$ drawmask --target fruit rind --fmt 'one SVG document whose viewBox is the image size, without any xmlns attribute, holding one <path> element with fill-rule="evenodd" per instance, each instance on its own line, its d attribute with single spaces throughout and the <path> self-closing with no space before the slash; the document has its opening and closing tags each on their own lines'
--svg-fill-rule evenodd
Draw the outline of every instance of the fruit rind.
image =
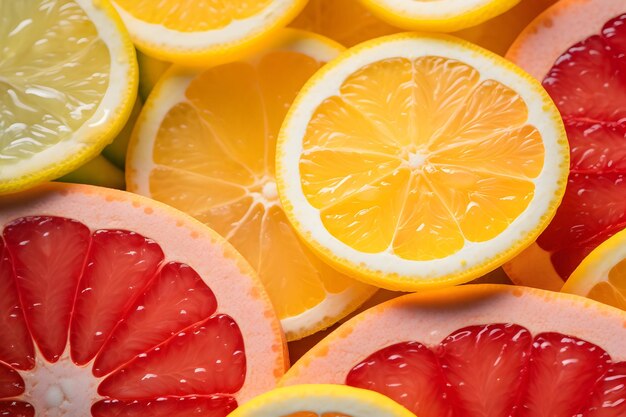
<svg viewBox="0 0 626 417">
<path fill-rule="evenodd" d="M 316 73 L 304 86 L 287 114 L 278 138 L 276 157 L 277 184 L 280 198 L 289 220 L 306 243 L 325 260 L 339 270 L 364 282 L 393 290 L 413 290 L 463 283 L 485 274 L 512 258 L 534 241 L 550 222 L 564 194 L 569 164 L 569 149 L 562 120 L 553 102 L 540 84 L 513 64 L 490 52 L 467 42 L 445 35 L 403 33 L 375 39 L 348 50 Z M 299 182 L 300 175 L 299 158 L 303 148 L 302 142 L 310 117 L 323 99 L 336 94 L 342 82 L 359 68 L 377 60 L 401 56 L 411 59 L 427 55 L 444 56 L 474 65 L 484 78 L 491 78 L 515 90 L 527 104 L 529 113 L 528 122 L 539 129 L 544 138 L 546 160 L 541 173 L 533 182 L 543 187 L 537 189 L 529 206 L 511 225 L 506 231 L 490 241 L 470 244 L 470 251 L 462 250 L 447 258 L 430 261 L 409 261 L 386 253 L 364 254 L 343 243 L 327 232 L 320 219 L 319 212 L 308 203 Z M 483 253 L 495 253 L 491 258 L 484 259 Z"/>
<path fill-rule="evenodd" d="M 450 0 L 434 2 L 411 2 L 399 0 L 361 0 L 373 13 L 383 20 L 393 25 L 409 30 L 451 32 L 477 25 L 505 12 L 517 4 L 521 0 L 486 0 L 462 1 Z"/>
<path fill-rule="evenodd" d="M 338 413 L 342 415 L 364 417 L 415 417 L 412 413 L 385 396 L 372 391 L 355 388 L 342 385 L 320 384 L 310 384 L 279 388 L 255 398 L 231 413 L 230 417 L 281 417 L 292 413 L 307 412 L 317 413 L 320 417 L 325 413 Z"/>
</svg>

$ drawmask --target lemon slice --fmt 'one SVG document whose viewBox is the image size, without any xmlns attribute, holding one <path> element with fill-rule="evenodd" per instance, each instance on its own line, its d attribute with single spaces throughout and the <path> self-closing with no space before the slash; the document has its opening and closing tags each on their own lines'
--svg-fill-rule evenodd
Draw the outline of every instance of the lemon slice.
<svg viewBox="0 0 626 417">
<path fill-rule="evenodd" d="M 288 222 L 278 199 L 274 177 L 274 149 L 279 129 L 289 105 L 305 81 L 325 62 L 339 54 L 342 48 L 328 39 L 302 31 L 284 29 L 275 47 L 249 60 L 220 65 L 207 70 L 191 70 L 175 67 L 164 76 L 151 94 L 140 117 L 130 145 L 127 166 L 128 189 L 164 202 L 192 215 L 226 237 L 246 258 L 259 274 L 277 311 L 288 339 L 298 339 L 329 326 L 352 311 L 373 293 L 374 289 L 337 272 L 322 262 L 300 241 Z"/>
<path fill-rule="evenodd" d="M 145 53 L 158 59 L 171 62 L 198 65 L 215 64 L 222 59 L 234 60 L 267 42 L 277 30 L 286 25 L 295 17 L 306 4 L 306 0 L 212 0 L 206 1 L 182 0 L 110 0 L 123 19 L 137 47 Z"/>
<path fill-rule="evenodd" d="M 276 389 L 263 394 L 253 399 L 234 410 L 229 416 L 234 417 L 415 417 L 415 415 L 397 403 L 385 396 L 376 392 L 342 385 L 320 384 L 311 384 L 309 385 L 295 385 Z"/>
<path fill-rule="evenodd" d="M 563 292 L 581 295 L 621 309 L 626 310 L 626 231 L 622 230 L 601 244 L 586 257 L 570 276 L 561 290 Z"/>
<path fill-rule="evenodd" d="M 361 0 L 363 4 L 382 19 L 396 26 L 411 30 L 418 30 L 450 32 L 477 25 L 505 12 L 521 1 L 519 0 Z"/>
<path fill-rule="evenodd" d="M 0 7 L 0 122 L 0 193 L 13 192 L 68 173 L 97 155 L 116 135 L 123 127 L 134 103 L 137 89 L 137 67 L 134 49 L 122 23 L 112 7 L 87 0 L 22 0 L 1 2 Z"/>
<path fill-rule="evenodd" d="M 313 249 L 335 267 L 363 281 L 390 289 L 409 290 L 468 281 L 496 268 L 533 242 L 552 217 L 564 193 L 569 157 L 565 133 L 558 111 L 538 82 L 504 59 L 459 39 L 441 35 L 399 34 L 373 40 L 350 49 L 315 74 L 300 91 L 283 124 L 278 142 L 276 174 L 279 194 L 289 221 Z"/>
</svg>

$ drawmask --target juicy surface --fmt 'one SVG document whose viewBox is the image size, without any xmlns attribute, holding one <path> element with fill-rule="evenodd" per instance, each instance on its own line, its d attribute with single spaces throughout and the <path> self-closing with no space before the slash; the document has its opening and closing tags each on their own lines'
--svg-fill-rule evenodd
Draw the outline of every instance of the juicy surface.
<svg viewBox="0 0 626 417">
<path fill-rule="evenodd" d="M 349 76 L 340 87 L 339 95 L 328 98 L 318 106 L 307 126 L 300 163 L 302 189 L 309 203 L 319 211 L 324 226 L 336 238 L 361 252 L 374 253 L 389 251 L 404 259 L 417 260 L 441 259 L 460 251 L 467 242 L 483 242 L 496 237 L 525 210 L 533 197 L 535 188 L 533 181 L 542 171 L 544 156 L 542 139 L 537 129 L 527 124 L 528 107 L 516 92 L 493 80 L 481 80 L 477 69 L 458 61 L 427 55 L 412 61 L 404 58 L 388 59 L 368 64 Z"/>
<path fill-rule="evenodd" d="M 203 72 L 194 79 L 186 90 L 187 101 L 174 106 L 165 117 L 155 138 L 153 158 L 156 165 L 150 176 L 150 193 L 152 197 L 184 211 L 206 224 L 228 239 L 258 272 L 280 318 L 295 316 L 321 303 L 328 293 L 338 293 L 359 284 L 325 265 L 301 242 L 286 218 L 276 192 L 274 165 L 276 139 L 285 114 L 300 88 L 322 63 L 302 53 L 277 51 L 265 54 L 255 65 L 241 62 L 219 66 Z"/>
<path fill-rule="evenodd" d="M 110 54 L 106 45 L 99 37 L 97 29 L 77 3 L 72 0 L 23 0 L 0 2 L 0 103 L 0 129 L 3 133 L 0 139 L 0 173 L 19 162 L 71 137 L 95 112 L 109 85 Z"/>
<path fill-rule="evenodd" d="M 114 0 L 115 4 L 137 18 L 148 23 L 159 24 L 176 31 L 187 32 L 205 31 L 221 28 L 236 20 L 248 18 L 260 12 L 271 4 L 271 0 L 185 0 L 161 0 L 157 1 L 151 0 Z"/>
<path fill-rule="evenodd" d="M 592 36 L 570 47 L 556 62 L 543 81 L 544 86 L 555 102 L 561 113 L 566 127 L 571 151 L 571 170 L 565 195 L 553 221 L 536 242 L 551 254 L 551 260 L 558 273 L 565 281 L 586 255 L 601 243 L 626 226 L 626 129 L 626 65 L 623 58 L 626 53 L 626 14 L 611 20 L 605 24 L 600 34 Z"/>
<path fill-rule="evenodd" d="M 542 333 L 533 337 L 525 328 L 510 323 L 472 326 L 455 331 L 436 346 L 428 347 L 416 341 L 398 343 L 377 351 L 355 366 L 346 377 L 346 384 L 377 391 L 390 397 L 421 417 L 573 417 L 615 417 L 626 412 L 625 362 L 614 363 L 606 352 L 599 347 L 583 340 L 555 333 Z"/>
<path fill-rule="evenodd" d="M 93 408 L 93 415 L 101 416 L 190 416 L 201 411 L 212 417 L 223 417 L 238 404 L 232 396 L 243 386 L 246 373 L 246 359 L 241 332 L 232 318 L 218 312 L 217 300 L 209 287 L 191 267 L 177 262 L 165 262 L 163 252 L 157 243 L 134 232 L 122 230 L 90 230 L 83 224 L 67 218 L 40 216 L 16 219 L 5 227 L 0 242 L 0 312 L 2 344 L 0 348 L 0 415 L 29 416 L 35 411 L 28 403 L 17 401 L 26 389 L 18 371 L 37 372 L 43 366 L 35 364 L 34 339 L 48 368 L 71 364 L 65 353 L 68 349 L 76 365 L 94 363 L 93 378 L 106 376 L 98 389 L 102 398 Z M 54 381 L 45 380 L 52 390 L 63 398 L 62 388 L 54 387 Z M 40 413 L 56 415 L 54 410 L 35 410 Z"/>
</svg>

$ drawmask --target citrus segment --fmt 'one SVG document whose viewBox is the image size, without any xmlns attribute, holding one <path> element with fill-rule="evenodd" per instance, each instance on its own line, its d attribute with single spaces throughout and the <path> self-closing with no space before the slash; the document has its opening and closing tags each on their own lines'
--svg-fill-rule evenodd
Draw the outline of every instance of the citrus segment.
<svg viewBox="0 0 626 417">
<path fill-rule="evenodd" d="M 4 127 L 0 149 L 0 192 L 11 192 L 66 174 L 98 154 L 107 143 L 111 141 L 122 127 L 130 111 L 136 94 L 137 72 L 134 50 L 126 32 L 110 5 L 96 5 L 84 0 L 29 0 L 4 6 L 1 20 L 0 41 L 4 46 L 3 56 L 0 60 L 0 98 L 2 110 L 1 122 Z"/>
<path fill-rule="evenodd" d="M 247 61 L 235 62 L 193 72 L 175 67 L 165 77 L 146 105 L 131 145 L 127 171 L 129 190 L 145 194 L 185 211 L 214 229 L 231 242 L 257 271 L 270 295 L 289 339 L 297 339 L 330 325 L 353 309 L 372 293 L 372 289 L 338 273 L 317 259 L 300 240 L 289 223 L 278 200 L 274 168 L 276 139 L 283 119 L 292 101 L 308 78 L 328 60 L 336 55 L 341 47 L 327 40 L 301 31 L 285 30 L 275 48 L 266 50 Z M 328 165 L 329 159 L 321 157 L 316 162 Z"/>
<path fill-rule="evenodd" d="M 240 0 L 232 1 L 212 0 L 203 2 L 187 1 L 182 2 L 170 0 L 157 3 L 149 1 L 111 0 L 124 21 L 137 47 L 145 54 L 163 61 L 196 65 L 204 65 L 208 62 L 218 62 L 230 61 L 272 42 L 278 30 L 295 17 L 305 4 L 305 0 L 260 0 L 248 1 Z"/>
<path fill-rule="evenodd" d="M 0 224 L 3 228 L 0 270 L 1 287 L 7 289 L 0 297 L 0 306 L 8 306 L 15 317 L 6 330 L 9 343 L 0 353 L 0 407 L 11 415 L 27 415 L 33 407 L 38 414 L 57 416 L 81 414 L 99 416 L 176 415 L 187 416 L 204 409 L 209 415 L 224 417 L 241 401 L 271 387 L 284 366 L 281 334 L 268 301 L 245 262 L 215 234 L 172 210 L 121 192 L 89 187 L 51 184 L 46 187 L 5 198 L 0 211 Z M 29 337 L 24 341 L 20 332 L 19 308 L 24 308 L 27 327 L 39 349 L 35 357 Z M 11 404 L 4 399 L 19 400 Z M 169 260 L 184 259 L 186 263 Z"/>
<path fill-rule="evenodd" d="M 18 401 L 0 401 L 0 414 L 4 415 L 20 417 L 35 417 L 35 411 L 33 407 L 29 404 L 24 402 Z"/>
<path fill-rule="evenodd" d="M 95 403 L 91 409 L 93 417 L 138 417 L 148 415 L 155 417 L 168 417 L 172 416 L 191 417 L 199 415 L 210 417 L 225 417 L 238 406 L 233 398 L 226 396 L 216 396 L 207 397 L 198 396 L 178 398 L 161 398 L 155 401 L 141 400 L 124 401 L 114 400 L 105 400 Z"/>
<path fill-rule="evenodd" d="M 43 356 L 50 362 L 57 361 L 65 349 L 70 323 L 70 318 L 78 284 L 82 273 L 90 239 L 89 230 L 79 222 L 65 218 L 44 216 L 40 217 L 27 217 L 15 220 L 4 228 L 3 235 L 8 252 L 13 261 L 12 265 L 22 306 L 32 336 Z"/>
<path fill-rule="evenodd" d="M 13 279 L 13 271 L 11 261 L 3 240 L 0 238 L 0 294 L 4 294 L 0 299 L 0 340 L 4 341 L 0 346 L 0 361 L 13 367 L 22 370 L 31 369 L 34 365 L 34 359 L 35 355 L 34 348 L 24 317 L 15 281 Z"/>
<path fill-rule="evenodd" d="M 543 82 L 544 86 L 560 110 L 566 129 L 571 151 L 570 173 L 564 198 L 552 222 L 537 240 L 533 253 L 542 255 L 531 260 L 531 253 L 525 253 L 507 266 L 507 271 L 516 282 L 558 290 L 580 263 L 595 247 L 626 226 L 626 190 L 624 186 L 624 152 L 622 144 L 626 131 L 623 121 L 626 109 L 626 102 L 621 92 L 626 87 L 625 68 L 620 60 L 626 48 L 626 31 L 622 28 L 626 17 L 621 15 L 626 9 L 616 3 L 598 0 L 584 2 L 564 1 L 549 9 L 532 23 L 520 36 L 506 55 Z M 550 43 L 540 47 L 541 39 L 554 39 Z M 528 267 L 532 264 L 542 272 L 538 275 Z"/>
<path fill-rule="evenodd" d="M 344 384 L 377 391 L 397 401 L 417 415 L 430 417 L 523 415 L 528 416 L 616 416 L 626 411 L 626 387 L 623 383 L 626 352 L 623 343 L 626 313 L 579 297 L 524 288 L 498 285 L 470 285 L 404 296 L 376 306 L 345 323 L 302 357 L 288 372 L 280 383 L 287 386 L 313 382 Z"/>
<path fill-rule="evenodd" d="M 117 230 L 100 230 L 93 234 L 81 279 L 77 291 L 77 296 L 73 309 L 70 335 L 71 355 L 74 362 L 82 366 L 91 361 L 110 335 L 113 329 L 127 312 L 137 297 L 151 281 L 163 259 L 163 254 L 158 244 L 132 232 Z"/>
<path fill-rule="evenodd" d="M 163 266 L 154 281 L 141 295 L 127 314 L 117 325 L 114 332 L 106 341 L 93 366 L 94 376 L 104 376 L 130 360 L 135 356 L 157 345 L 175 334 L 213 314 L 217 308 L 217 301 L 214 294 L 194 270 L 185 264 L 170 262 Z"/>
<path fill-rule="evenodd" d="M 443 280 L 470 280 L 471 270 L 484 267 L 505 252 L 519 251 L 545 227 L 546 220 L 537 216 L 542 209 L 551 216 L 562 194 L 567 154 L 562 126 L 556 110 L 541 88 L 509 64 L 453 38 L 402 34 L 367 42 L 354 48 L 317 73 L 305 86 L 284 122 L 277 151 L 278 186 L 287 214 L 301 236 L 335 266 L 359 278 L 388 288 L 409 289 Z M 493 253 L 468 254 L 480 245 L 493 247 Z M 520 228 L 528 239 L 514 231 Z M 548 199 L 544 191 L 554 195 Z"/>
</svg>

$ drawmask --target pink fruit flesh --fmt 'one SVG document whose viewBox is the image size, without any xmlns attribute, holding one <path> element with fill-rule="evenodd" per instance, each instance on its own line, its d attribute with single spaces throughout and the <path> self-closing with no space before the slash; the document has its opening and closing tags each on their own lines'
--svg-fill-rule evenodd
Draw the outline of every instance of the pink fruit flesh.
<svg viewBox="0 0 626 417">
<path fill-rule="evenodd" d="M 567 132 L 571 155 L 570 174 L 564 199 L 554 219 L 538 240 L 539 246 L 551 253 L 552 262 L 558 274 L 565 280 L 588 253 L 605 240 L 626 226 L 626 63 L 626 14 L 611 20 L 605 24 L 600 34 L 592 36 L 572 46 L 560 57 L 544 79 L 543 84 L 561 112 Z"/>
<path fill-rule="evenodd" d="M 201 414 L 211 417 L 225 417 L 237 404 L 232 395 L 244 385 L 246 362 L 242 335 L 235 321 L 227 315 L 219 314 L 216 297 L 199 275 L 189 266 L 175 262 L 166 262 L 159 244 L 134 232 L 119 230 L 99 230 L 92 232 L 79 222 L 61 217 L 40 216 L 17 219 L 5 227 L 0 244 L 0 337 L 4 343 L 0 346 L 0 416 L 33 416 L 36 410 L 28 404 L 17 400 L 27 387 L 17 371 L 32 369 L 35 362 L 34 341 L 45 360 L 52 363 L 60 359 L 68 343 L 72 359 L 78 366 L 92 362 L 94 377 L 105 377 L 98 390 L 104 399 L 94 404 L 92 411 L 93 416 L 189 416 Z"/>
<path fill-rule="evenodd" d="M 378 391 L 402 404 L 417 415 L 423 417 L 613 417 L 626 415 L 626 362 L 613 363 L 608 354 L 599 347 L 585 341 L 555 333 L 542 333 L 534 337 L 522 326 L 507 324 L 490 324 L 469 327 L 455 331 L 438 345 L 429 348 L 417 342 L 404 342 L 389 346 L 374 353 L 355 366 L 346 377 L 346 384 Z"/>
</svg>

